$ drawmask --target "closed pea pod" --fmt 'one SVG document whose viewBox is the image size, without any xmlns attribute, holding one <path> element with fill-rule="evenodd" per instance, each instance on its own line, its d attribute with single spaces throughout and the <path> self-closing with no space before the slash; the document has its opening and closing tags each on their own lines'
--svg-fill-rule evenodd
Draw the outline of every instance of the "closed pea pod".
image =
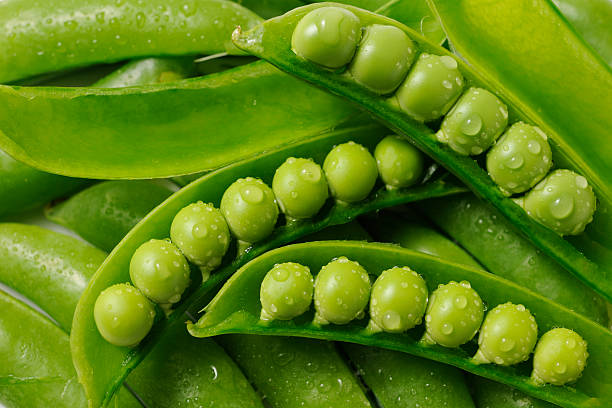
<svg viewBox="0 0 612 408">
<path fill-rule="evenodd" d="M 388 189 L 401 188 L 408 187 L 417 183 L 420 179 L 424 171 L 425 165 L 425 158 L 423 154 L 406 140 L 397 135 L 385 137 L 376 147 L 374 154 L 376 161 L 379 174 Z"/>
<path fill-rule="evenodd" d="M 260 292 L 260 300 L 262 305 L 261 320 L 268 320 L 277 319 L 284 320 L 288 320 L 298 316 L 305 312 L 309 308 L 312 301 L 313 291 L 313 278 L 308 267 L 295 263 L 288 262 L 276 265 L 270 270 L 262 282 Z"/>
<path fill-rule="evenodd" d="M 540 339 L 537 345 L 534 353 L 532 378 L 537 383 L 549 383 L 557 385 L 562 385 L 576 381 L 582 373 L 586 365 L 588 356 L 587 345 L 583 338 L 578 334 L 572 330 L 564 328 L 555 328 L 545 333 Z"/>
<path fill-rule="evenodd" d="M 348 203 L 352 203 L 360 201 L 366 198 L 374 186 L 378 174 L 376 162 L 367 149 L 363 146 L 352 141 L 334 147 L 326 157 L 323 166 L 332 194 L 337 200 Z"/>
</svg>

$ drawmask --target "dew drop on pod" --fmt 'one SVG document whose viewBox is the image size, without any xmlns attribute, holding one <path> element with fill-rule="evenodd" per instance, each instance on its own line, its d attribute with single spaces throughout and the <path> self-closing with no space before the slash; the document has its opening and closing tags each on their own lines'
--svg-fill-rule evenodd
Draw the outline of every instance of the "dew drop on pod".
<svg viewBox="0 0 612 408">
<path fill-rule="evenodd" d="M 190 204 L 179 211 L 172 221 L 170 235 L 172 242 L 178 247 L 188 260 L 198 266 L 205 275 L 220 265 L 223 257 L 228 249 L 230 241 L 230 235 L 227 223 L 221 212 L 211 204 L 206 204 L 199 202 Z"/>
<path fill-rule="evenodd" d="M 552 153 L 546 135 L 537 127 L 526 124 L 521 121 L 511 126 L 502 136 L 495 145 L 487 154 L 486 166 L 490 176 L 505 194 L 509 196 L 514 194 L 521 193 L 528 190 L 541 180 L 548 172 L 552 166 Z"/>
<path fill-rule="evenodd" d="M 382 272 L 375 282 L 372 287 L 370 302 L 370 312 L 371 320 L 368 327 L 370 331 L 375 332 L 383 331 L 393 333 L 399 333 L 410 329 L 421 323 L 427 305 L 428 293 L 426 283 L 420 275 L 408 267 L 395 267 Z"/>
<path fill-rule="evenodd" d="M 312 301 L 313 291 L 313 278 L 308 267 L 297 263 L 288 262 L 280 264 L 277 264 L 267 273 L 262 282 L 260 290 L 260 300 L 262 305 L 261 320 L 290 320 L 302 314 L 308 310 Z"/>
<path fill-rule="evenodd" d="M 478 340 L 479 348 L 472 361 L 477 364 L 493 363 L 506 366 L 516 364 L 527 360 L 533 350 L 537 340 L 537 323 L 530 311 L 520 304 L 518 305 L 508 302 L 497 306 L 488 312 L 481 329 Z"/>
<path fill-rule="evenodd" d="M 323 167 L 332 195 L 341 202 L 352 203 L 360 201 L 366 198 L 374 186 L 378 175 L 376 161 L 369 151 L 363 146 L 351 141 L 334 147 L 326 157 L 324 163 Z"/>
<path fill-rule="evenodd" d="M 136 288 L 127 283 L 112 285 L 101 292 L 96 300 L 94 308 L 94 319 L 99 332 L 106 341 L 117 346 L 135 346 L 148 334 L 154 322 L 155 312 L 153 304 Z"/>
<path fill-rule="evenodd" d="M 487 150 L 502 133 L 508 122 L 508 109 L 493 93 L 485 89 L 472 87 L 465 92 L 444 119 L 439 130 L 436 135 L 437 140 L 448 145 L 454 151 L 462 155 L 477 155 Z"/>
<path fill-rule="evenodd" d="M 315 324 L 345 324 L 357 318 L 362 318 L 370 296 L 370 280 L 367 272 L 360 264 L 345 257 L 339 257 L 322 267 L 316 278 L 314 290 Z"/>
<path fill-rule="evenodd" d="M 227 188 L 222 197 L 220 209 L 228 224 L 230 231 L 240 240 L 244 243 L 251 244 L 259 241 L 270 235 L 275 227 L 278 215 L 278 209 L 274 195 L 269 186 L 259 179 L 248 177 L 239 179 Z"/>
<path fill-rule="evenodd" d="M 328 197 L 328 186 L 326 178 L 320 166 L 311 159 L 297 158 L 290 157 L 276 171 L 273 180 L 272 189 L 282 212 L 288 217 L 293 219 L 308 218 L 316 215 L 325 203 Z"/>
<path fill-rule="evenodd" d="M 356 53 L 349 67 L 349 72 L 355 81 L 377 94 L 385 94 L 392 93 L 400 84 L 405 77 L 414 59 L 416 51 L 413 41 L 400 29 L 394 26 L 373 24 L 365 28 L 363 36 Z"/>
<path fill-rule="evenodd" d="M 592 221 L 596 206 L 596 197 L 586 179 L 582 176 L 570 170 L 560 169 L 552 172 L 523 197 L 515 201 L 524 208 L 529 216 L 561 235 L 576 235 L 582 233 L 587 225 Z"/>
<path fill-rule="evenodd" d="M 532 379 L 539 384 L 548 383 L 556 385 L 562 385 L 576 381 L 581 375 L 585 367 L 588 356 L 587 347 L 587 343 L 582 337 L 572 330 L 564 328 L 555 328 L 545 333 L 538 342 L 534 353 Z"/>
<path fill-rule="evenodd" d="M 400 86 L 395 95 L 401 109 L 415 120 L 422 122 L 427 122 L 437 119 L 446 114 L 460 95 L 464 85 L 464 79 L 459 71 L 457 62 L 451 56 L 439 56 L 426 53 L 422 53 L 405 80 Z"/>
<path fill-rule="evenodd" d="M 392 135 L 386 137 L 376 146 L 374 154 L 376 161 L 379 174 L 388 189 L 404 188 L 409 187 L 417 183 L 421 178 L 423 174 L 425 166 L 425 159 L 423 154 L 419 150 L 406 140 L 398 135 Z"/>
<path fill-rule="evenodd" d="M 147 297 L 156 303 L 165 304 L 177 303 L 190 282 L 190 268 L 185 258 L 180 252 L 177 247 L 167 240 L 160 240 L 152 239 L 140 246 L 134 253 L 131 259 L 129 269 L 130 277 L 135 286 Z"/>
<path fill-rule="evenodd" d="M 422 341 L 431 344 L 435 343 L 447 347 L 457 347 L 471 340 L 477 332 L 482 322 L 484 314 L 484 306 L 480 297 L 467 281 L 457 282 L 452 281 L 447 284 L 441 285 L 431 294 L 425 317 L 425 323 L 426 329 Z"/>
<path fill-rule="evenodd" d="M 292 35 L 292 49 L 297 56 L 328 68 L 335 69 L 347 65 L 351 60 L 354 54 L 361 35 L 361 27 L 359 18 L 353 13 L 345 9 L 331 6 L 333 7 L 322 7 L 314 10 L 305 15 L 298 23 Z"/>
</svg>

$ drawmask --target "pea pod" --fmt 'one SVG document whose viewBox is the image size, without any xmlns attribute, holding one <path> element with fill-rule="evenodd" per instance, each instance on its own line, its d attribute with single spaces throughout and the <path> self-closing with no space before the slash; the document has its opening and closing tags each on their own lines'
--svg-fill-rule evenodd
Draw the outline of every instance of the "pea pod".
<svg viewBox="0 0 612 408">
<path fill-rule="evenodd" d="M 294 53 L 290 39 L 299 22 L 310 12 L 326 7 L 326 4 L 317 4 L 296 9 L 278 18 L 272 19 L 248 32 L 234 31 L 234 41 L 238 46 L 254 55 L 261 57 L 290 73 L 351 100 L 373 113 L 391 128 L 407 136 L 422 150 L 448 169 L 480 196 L 494 205 L 519 230 L 555 260 L 607 299 L 612 301 L 612 282 L 606 276 L 609 265 L 586 258 L 579 250 L 551 230 L 534 221 L 525 211 L 504 195 L 487 174 L 473 159 L 460 155 L 443 143 L 433 134 L 435 130 L 412 118 L 401 110 L 396 99 L 390 101 L 371 92 L 356 83 L 351 77 L 323 67 L 299 57 Z M 446 62 L 448 68 L 461 73 L 456 79 L 458 85 L 463 85 L 462 75 L 469 86 L 495 90 L 508 104 L 508 120 L 523 119 L 542 127 L 560 148 L 569 148 L 569 143 L 562 143 L 563 132 L 558 135 L 545 114 L 538 115 L 524 110 L 525 106 L 512 97 L 502 87 L 493 88 L 488 78 L 477 73 L 462 61 L 404 26 L 390 19 L 349 6 L 335 5 L 338 9 L 355 16 L 354 27 L 376 24 L 397 27 L 409 37 L 427 57 L 433 54 L 439 56 L 429 62 L 418 60 L 425 69 L 436 62 L 438 69 Z M 447 109 L 458 96 L 456 87 L 451 80 L 445 80 L 443 100 L 431 99 L 445 106 L 433 106 L 431 112 L 442 113 L 439 109 Z M 586 167 L 578 166 L 596 187 L 603 207 L 607 207 L 610 199 L 606 185 Z M 610 96 L 602 94 L 601 98 L 594 97 L 588 105 L 605 116 L 602 121 L 586 119 L 591 124 L 602 123 L 610 118 L 601 102 Z M 399 96 L 406 104 L 423 95 L 407 93 Z M 556 158 L 565 163 L 568 153 L 557 148 Z M 593 157 L 593 164 L 598 163 L 601 152 L 583 155 L 582 157 Z M 483 126 L 481 122 L 467 122 L 468 127 L 478 123 L 478 130 Z M 470 133 L 475 129 L 467 127 L 466 132 Z M 535 90 L 539 84 L 535 84 L 530 88 Z M 411 112 L 417 116 L 423 113 Z M 598 95 L 598 91 L 588 97 Z M 424 120 L 432 117 L 420 117 Z M 571 120 L 569 113 L 566 118 Z"/>
<path fill-rule="evenodd" d="M 453 365 L 477 375 L 510 385 L 530 395 L 567 407 L 608 406 L 612 400 L 611 388 L 612 380 L 608 371 L 612 334 L 604 328 L 561 306 L 526 289 L 488 273 L 394 246 L 345 241 L 300 244 L 292 245 L 270 251 L 241 268 L 225 285 L 205 309 L 205 313 L 197 323 L 188 323 L 188 330 L 196 337 L 206 337 L 227 333 L 246 333 L 276 335 L 287 335 L 338 340 L 393 349 Z M 311 271 L 317 271 L 331 259 L 341 255 L 358 262 L 370 272 L 376 274 L 395 265 L 408 265 L 421 273 L 430 288 L 452 280 L 467 280 L 476 289 L 486 303 L 491 306 L 510 301 L 524 305 L 537 317 L 540 330 L 544 331 L 557 326 L 572 327 L 588 341 L 591 358 L 582 378 L 572 387 L 535 386 L 529 379 L 529 367 L 522 366 L 510 367 L 474 364 L 470 357 L 473 353 L 473 347 L 451 349 L 424 345 L 418 341 L 422 331 L 418 329 L 402 334 L 381 333 L 373 334 L 366 329 L 366 323 L 357 321 L 341 326 L 320 326 L 312 323 L 313 313 L 309 312 L 291 321 L 261 322 L 260 315 L 259 287 L 263 278 L 273 265 L 290 260 L 310 267 Z"/>
<path fill-rule="evenodd" d="M 494 382 L 481 377 L 474 377 L 473 395 L 476 403 L 479 408 L 495 407 L 496 408 L 521 408 L 525 407 L 534 408 L 554 408 L 558 406 L 542 400 L 536 399 L 506 385 Z"/>
<path fill-rule="evenodd" d="M 316 137 L 309 141 L 267 153 L 229 166 L 208 174 L 176 193 L 152 212 L 129 233 L 100 268 L 81 298 L 75 314 L 72 333 L 72 347 L 75 364 L 90 400 L 94 405 L 107 402 L 116 388 L 169 328 L 183 321 L 185 311 L 195 312 L 215 288 L 241 265 L 261 252 L 294 240 L 330 225 L 345 223 L 360 214 L 400 203 L 434 196 L 451 194 L 464 190 L 450 180 L 436 179 L 407 190 L 385 191 L 380 190 L 372 193 L 367 200 L 356 205 L 348 206 L 339 204 L 328 206 L 313 219 L 308 222 L 290 224 L 278 227 L 268 239 L 249 248 L 247 252 L 240 256 L 231 250 L 224 263 L 207 281 L 184 301 L 178 305 L 169 318 L 158 323 L 147 338 L 134 349 L 120 348 L 110 345 L 99 334 L 92 318 L 94 303 L 100 292 L 113 284 L 129 281 L 129 264 L 134 251 L 144 242 L 152 238 L 162 239 L 168 236 L 173 218 L 186 205 L 200 200 L 218 205 L 226 188 L 240 177 L 257 176 L 270 184 L 275 169 L 289 157 L 309 157 L 321 162 L 325 153 L 335 144 L 353 140 L 371 148 L 387 131 L 374 123 L 333 132 Z"/>
<path fill-rule="evenodd" d="M 147 58 L 128 62 L 120 68 L 96 82 L 93 86 L 100 88 L 117 88 L 145 84 L 152 84 L 176 81 L 191 76 L 195 75 L 195 65 L 192 58 Z"/>
</svg>

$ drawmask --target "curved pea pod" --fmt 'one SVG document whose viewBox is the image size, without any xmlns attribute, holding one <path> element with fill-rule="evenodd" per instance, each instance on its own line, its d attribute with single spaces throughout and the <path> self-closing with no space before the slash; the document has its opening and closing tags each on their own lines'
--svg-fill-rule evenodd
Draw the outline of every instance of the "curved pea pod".
<svg viewBox="0 0 612 408">
<path fill-rule="evenodd" d="M 169 328 L 185 321 L 185 311 L 193 313 L 211 297 L 211 293 L 240 266 L 264 251 L 287 243 L 331 225 L 345 223 L 361 214 L 405 202 L 456 193 L 465 190 L 450 180 L 435 178 L 413 188 L 388 192 L 382 188 L 374 192 L 364 201 L 354 205 L 326 205 L 318 215 L 309 221 L 278 226 L 267 239 L 250 247 L 243 253 L 237 253 L 235 248 L 230 250 L 220 268 L 202 285 L 190 294 L 186 294 L 169 317 L 158 322 L 148 337 L 136 347 L 131 349 L 112 346 L 99 335 L 93 320 L 93 307 L 99 293 L 111 285 L 129 280 L 129 263 L 134 252 L 142 243 L 152 239 L 163 239 L 168 237 L 172 221 L 178 211 L 187 205 L 200 200 L 218 206 L 225 189 L 237 179 L 243 177 L 259 177 L 269 184 L 273 177 L 275 169 L 289 157 L 309 157 L 318 162 L 322 162 L 325 154 L 336 144 L 353 140 L 372 149 L 388 130 L 375 124 L 369 124 L 320 135 L 310 140 L 251 158 L 231 165 L 210 173 L 177 192 L 154 210 L 129 232 L 99 269 L 81 298 L 75 314 L 72 333 L 72 347 L 75 365 L 92 404 L 97 405 L 107 402 L 117 387 L 161 337 L 165 336 Z"/>
<path fill-rule="evenodd" d="M 529 290 L 491 274 L 485 272 L 391 245 L 343 241 L 291 245 L 270 251 L 252 261 L 236 272 L 206 307 L 204 314 L 197 323 L 188 323 L 188 329 L 193 336 L 206 337 L 228 333 L 245 333 L 295 336 L 337 340 L 387 348 L 450 364 L 477 375 L 510 385 L 530 395 L 569 408 L 607 406 L 612 402 L 612 378 L 609 372 L 612 342 L 612 334 L 605 328 Z M 420 272 L 430 288 L 452 280 L 467 280 L 490 307 L 509 301 L 525 305 L 538 318 L 538 325 L 542 332 L 553 327 L 572 327 L 588 341 L 591 358 L 582 378 L 572 387 L 535 386 L 530 380 L 530 367 L 523 365 L 508 367 L 474 364 L 471 358 L 474 351 L 473 347 L 451 349 L 420 344 L 421 327 L 403 334 L 378 333 L 373 335 L 366 329 L 367 319 L 338 326 L 320 326 L 312 323 L 313 315 L 311 311 L 291 321 L 261 322 L 260 315 L 259 287 L 264 276 L 274 264 L 290 260 L 310 267 L 311 271 L 317 271 L 331 259 L 339 256 L 345 256 L 358 262 L 371 273 L 377 274 L 398 264 L 407 265 Z"/>
<path fill-rule="evenodd" d="M 421 123 L 402 111 L 401 101 L 376 95 L 359 85 L 349 76 L 339 70 L 331 71 L 295 55 L 289 40 L 299 22 L 307 13 L 330 4 L 322 3 L 298 8 L 280 17 L 268 20 L 261 25 L 247 32 L 236 30 L 233 35 L 235 44 L 249 53 L 261 57 L 289 73 L 350 100 L 371 112 L 392 129 L 410 138 L 415 145 L 450 171 L 478 195 L 494 205 L 521 232 L 545 252 L 607 299 L 612 301 L 612 281 L 607 276 L 609 266 L 597 259 L 589 259 L 576 247 L 553 231 L 535 221 L 511 199 L 507 198 L 479 164 L 470 157 L 460 155 L 433 134 L 438 130 L 437 122 Z M 408 28 L 393 20 L 356 8 L 333 3 L 335 7 L 353 13 L 364 26 L 375 24 L 391 25 L 400 29 L 417 44 L 418 50 L 429 57 L 429 62 L 421 59 L 416 63 L 423 66 L 448 63 L 447 67 L 460 73 L 456 80 L 458 86 L 489 89 L 507 105 L 508 111 L 502 108 L 502 116 L 512 121 L 523 120 L 541 127 L 553 141 L 554 159 L 559 164 L 567 164 L 567 157 L 574 157 L 574 163 L 598 192 L 602 207 L 609 208 L 612 196 L 604 179 L 605 175 L 593 172 L 596 167 L 606 174 L 612 174 L 604 165 L 606 148 L 599 149 L 588 143 L 578 142 L 570 144 L 571 139 L 565 139 L 565 131 L 557 133 L 558 127 L 544 109 L 536 111 L 526 110 L 526 105 L 497 83 L 492 83 L 489 77 L 477 72 L 457 57 Z M 607 127 L 597 127 L 602 123 L 608 123 L 610 119 L 606 108 L 610 95 L 601 93 L 607 88 L 599 83 L 595 91 L 593 83 L 593 92 L 574 91 L 584 96 L 585 105 L 566 103 L 574 106 L 564 119 L 573 121 L 573 128 L 586 121 L 590 127 L 597 126 L 588 137 L 593 138 Z M 579 105 L 592 107 L 595 111 L 597 120 L 591 117 L 579 121 L 575 115 Z M 457 86 L 447 79 L 445 95 L 451 102 Z M 472 133 L 475 126 L 481 127 L 483 123 L 475 122 L 467 123 L 466 134 Z M 495 52 L 507 54 L 507 49 L 494 43 Z M 594 66 L 605 78 L 612 77 L 594 62 Z M 542 88 L 538 82 L 529 86 L 535 94 Z M 412 113 L 424 120 L 432 117 L 416 111 Z M 575 134 L 583 134 L 586 129 L 576 129 Z M 525 41 L 513 41 L 514 48 Z M 555 104 L 555 98 L 548 98 L 548 104 Z M 437 62 L 431 59 L 431 54 L 439 56 Z M 526 68 L 535 55 L 522 65 Z M 413 97 L 408 92 L 401 100 Z M 580 87 L 577 74 L 576 82 L 573 86 Z M 433 110 L 431 115 L 445 112 Z M 581 153 L 582 159 L 578 160 L 576 152 Z M 580 115 L 586 115 L 587 110 L 583 109 Z M 477 43 L 481 38 L 475 38 L 472 42 Z M 556 105 L 549 108 L 555 113 Z M 574 152 L 570 147 L 581 149 Z M 587 157 L 592 166 L 585 162 Z"/>
<path fill-rule="evenodd" d="M 136 224 L 156 206 L 167 198 L 172 192 L 167 186 L 160 183 L 142 180 L 144 181 L 110 181 L 101 183 L 84 190 L 61 203 L 46 209 L 45 214 L 48 219 L 72 230 L 89 242 L 106 251 L 112 250 L 116 245 L 129 231 Z"/>
<path fill-rule="evenodd" d="M 558 406 L 548 402 L 534 398 L 523 393 L 504 384 L 494 382 L 481 377 L 473 377 L 473 397 L 477 406 L 483 408 L 487 407 L 504 408 L 522 408 L 526 407 L 533 408 L 554 408 Z"/>
</svg>

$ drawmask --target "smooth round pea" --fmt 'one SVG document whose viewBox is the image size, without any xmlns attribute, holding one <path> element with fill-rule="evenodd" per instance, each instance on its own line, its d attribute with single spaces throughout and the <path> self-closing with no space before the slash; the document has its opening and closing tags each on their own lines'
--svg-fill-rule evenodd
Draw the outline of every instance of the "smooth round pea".
<svg viewBox="0 0 612 408">
<path fill-rule="evenodd" d="M 189 261 L 208 271 L 212 270 L 221 264 L 222 259 L 228 249 L 230 241 L 230 235 L 227 223 L 220 211 L 211 204 L 206 204 L 199 202 L 190 204 L 179 211 L 171 223 L 170 235 L 173 242 L 181 251 Z"/>
<path fill-rule="evenodd" d="M 537 127 L 528 125 L 519 121 L 510 127 L 487 154 L 486 166 L 490 176 L 504 193 L 509 196 L 517 193 L 521 193 L 528 190 L 541 180 L 548 172 L 552 166 L 552 153 L 545 134 Z"/>
<path fill-rule="evenodd" d="M 311 159 L 297 158 L 290 157 L 276 171 L 273 179 L 272 188 L 281 209 L 288 217 L 295 218 L 308 218 L 314 216 L 321 209 L 329 195 L 327 180 L 320 166 Z"/>
<path fill-rule="evenodd" d="M 288 262 L 287 263 L 277 264 L 267 273 L 262 282 L 260 290 L 260 300 L 262 305 L 261 320 L 270 320 L 274 319 L 283 320 L 290 320 L 302 314 L 308 310 L 312 301 L 313 293 L 313 278 L 308 267 L 296 263 Z"/>
<path fill-rule="evenodd" d="M 299 21 L 292 35 L 292 49 L 298 56 L 328 68 L 339 68 L 349 63 L 354 55 L 361 33 L 360 20 L 356 15 L 345 9 L 338 7 L 322 7 L 308 13 Z"/>
<path fill-rule="evenodd" d="M 323 167 L 332 195 L 338 200 L 343 202 L 350 203 L 360 201 L 366 198 L 371 191 L 375 184 L 378 174 L 376 162 L 374 158 L 366 148 L 361 145 L 351 141 L 346 143 L 338 145 L 332 149 L 325 159 Z"/>
<path fill-rule="evenodd" d="M 585 367 L 588 356 L 587 347 L 587 343 L 582 337 L 572 330 L 564 328 L 555 328 L 545 333 L 540 339 L 537 345 L 534 353 L 532 379 L 537 383 L 548 383 L 556 385 L 562 385 L 576 381 L 581 375 Z"/>
<path fill-rule="evenodd" d="M 485 89 L 472 87 L 465 92 L 444 119 L 439 130 L 436 135 L 438 141 L 448 144 L 454 151 L 462 155 L 477 155 L 487 150 L 502 133 L 508 124 L 508 111 L 506 106 L 492 93 Z"/>
<path fill-rule="evenodd" d="M 127 283 L 113 285 L 102 291 L 96 300 L 94 308 L 94 319 L 99 332 L 106 341 L 117 346 L 135 346 L 148 334 L 154 322 L 155 312 L 153 305 L 139 290 Z"/>
<path fill-rule="evenodd" d="M 386 332 L 399 333 L 412 328 L 421 323 L 428 302 L 428 292 L 426 284 L 421 276 L 408 267 L 395 267 L 382 272 L 375 282 L 372 287 L 370 302 L 370 312 L 371 320 L 375 328 Z"/>
<path fill-rule="evenodd" d="M 476 364 L 491 363 L 507 366 L 519 363 L 528 359 L 535 346 L 537 338 L 537 323 L 531 312 L 522 305 L 517 305 L 509 302 L 497 306 L 488 312 L 481 329 L 478 340 L 479 348 L 473 359 Z"/>
<path fill-rule="evenodd" d="M 565 169 L 560 169 L 552 172 L 523 197 L 515 201 L 523 207 L 532 218 L 561 235 L 576 235 L 582 233 L 587 225 L 592 221 L 596 206 L 596 197 L 586 179 L 582 176 L 572 171 Z"/>
<path fill-rule="evenodd" d="M 484 314 L 484 306 L 480 297 L 467 281 L 457 282 L 452 281 L 447 284 L 439 286 L 431 295 L 425 316 L 426 331 L 424 337 L 425 341 L 436 343 L 446 347 L 457 347 L 467 342 L 473 338 L 481 325 Z"/>
<path fill-rule="evenodd" d="M 370 292 L 370 280 L 368 274 L 360 264 L 345 257 L 340 257 L 323 266 L 316 278 L 314 288 L 315 322 L 319 324 L 333 323 L 338 324 L 345 324 L 364 315 L 364 310 L 368 303 Z"/>
<path fill-rule="evenodd" d="M 420 179 L 424 171 L 425 165 L 425 159 L 422 153 L 405 139 L 397 135 L 386 136 L 376 147 L 374 154 L 376 161 L 379 174 L 388 189 L 402 188 L 409 187 L 417 183 Z"/>
<path fill-rule="evenodd" d="M 400 108 L 414 119 L 421 122 L 426 122 L 434 120 L 446 114 L 461 93 L 464 83 L 463 77 L 458 69 L 457 61 L 449 56 L 439 56 L 426 53 L 422 53 L 405 80 L 398 89 L 396 96 Z"/>
<path fill-rule="evenodd" d="M 261 240 L 267 237 L 274 230 L 278 215 L 278 209 L 274 195 L 272 191 L 264 182 L 259 179 L 249 177 L 236 180 L 224 193 L 221 202 L 220 208 L 222 213 L 226 220 L 231 231 L 238 239 L 249 243 L 253 243 Z"/>
<path fill-rule="evenodd" d="M 385 94 L 393 92 L 400 84 L 405 77 L 414 59 L 416 51 L 413 41 L 400 29 L 394 26 L 374 24 L 366 27 L 363 37 L 349 68 L 349 72 L 358 83 L 378 94 Z"/>
</svg>

